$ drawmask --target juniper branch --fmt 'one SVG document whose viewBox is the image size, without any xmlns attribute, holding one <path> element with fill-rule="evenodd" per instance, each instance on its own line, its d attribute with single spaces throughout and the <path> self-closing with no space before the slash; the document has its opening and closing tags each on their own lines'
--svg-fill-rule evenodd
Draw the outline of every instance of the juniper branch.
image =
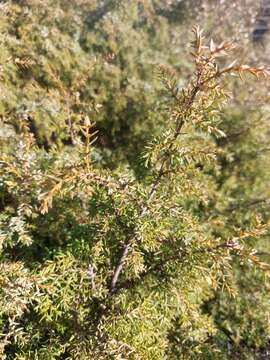
<svg viewBox="0 0 270 360">
<path fill-rule="evenodd" d="M 212 247 L 208 247 L 203 249 L 198 249 L 190 253 L 185 250 L 179 253 L 170 256 L 165 258 L 144 270 L 140 275 L 140 278 L 132 279 L 127 280 L 119 283 L 117 287 L 115 288 L 114 292 L 118 292 L 122 289 L 130 288 L 135 286 L 141 283 L 142 279 L 146 278 L 147 276 L 161 274 L 163 279 L 167 278 L 166 277 L 166 273 L 164 273 L 165 266 L 174 261 L 178 263 L 183 262 L 186 258 L 188 256 L 203 254 L 207 253 L 214 256 L 221 250 L 229 250 L 233 251 L 238 249 L 235 249 L 235 244 L 231 242 L 224 242 Z M 265 252 L 259 252 L 255 254 L 258 256 L 266 255 L 270 255 Z"/>
<path fill-rule="evenodd" d="M 141 209 L 139 214 L 139 218 L 143 217 L 147 213 L 149 204 L 154 197 L 157 191 L 163 177 L 167 172 L 164 171 L 165 167 L 170 155 L 170 152 L 175 142 L 181 133 L 182 128 L 184 124 L 184 117 L 182 117 L 178 120 L 173 137 L 164 156 L 157 175 L 151 187 L 146 200 L 145 205 Z M 122 253 L 114 271 L 113 274 L 110 287 L 110 294 L 114 293 L 121 273 L 123 269 L 127 259 L 128 255 L 133 243 L 138 240 L 138 236 L 135 232 L 130 235 L 122 251 Z M 196 96 L 200 90 L 201 86 L 201 74 L 199 71 L 197 74 L 196 84 L 193 88 L 190 96 L 187 100 L 185 106 L 186 110 L 190 108 L 195 100 Z"/>
</svg>

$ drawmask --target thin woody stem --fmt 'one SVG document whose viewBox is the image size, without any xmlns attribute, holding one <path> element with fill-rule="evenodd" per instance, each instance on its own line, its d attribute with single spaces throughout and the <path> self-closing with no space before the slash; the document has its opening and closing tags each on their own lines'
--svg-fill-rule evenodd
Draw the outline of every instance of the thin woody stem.
<svg viewBox="0 0 270 360">
<path fill-rule="evenodd" d="M 157 176 L 155 180 L 152 185 L 147 197 L 145 204 L 141 209 L 139 214 L 139 218 L 143 217 L 147 213 L 149 204 L 153 198 L 154 198 L 160 184 L 162 178 L 166 172 L 164 171 L 168 157 L 173 146 L 173 145 L 181 133 L 181 130 L 184 124 L 184 121 L 182 117 L 178 122 L 171 142 L 166 152 L 166 156 L 163 159 Z M 113 274 L 110 287 L 110 293 L 114 293 L 116 289 L 116 286 L 122 271 L 125 265 L 128 255 L 133 243 L 138 239 L 138 235 L 133 233 L 132 234 L 127 241 L 123 249 L 122 253 L 114 271 Z M 196 96 L 200 89 L 200 85 L 201 73 L 198 73 L 197 76 L 196 86 L 194 87 L 187 104 L 188 109 L 192 105 L 196 97 Z"/>
<path fill-rule="evenodd" d="M 115 288 L 115 293 L 125 288 L 129 288 L 130 286 L 134 286 L 140 282 L 144 278 L 152 274 L 157 275 L 159 271 L 162 271 L 167 264 L 173 261 L 182 262 L 189 254 L 185 252 L 181 252 L 181 254 L 176 254 L 164 259 L 160 262 L 157 263 L 145 270 L 140 274 L 140 279 L 136 278 L 137 279 L 130 279 L 122 282 L 118 284 L 117 288 Z M 214 255 L 220 250 L 230 250 L 233 252 L 235 249 L 235 244 L 228 242 L 223 243 L 219 244 L 214 247 L 210 247 L 203 249 L 199 249 L 192 252 L 192 255 L 198 254 L 202 254 L 206 253 Z M 258 256 L 270 256 L 270 253 L 264 252 L 259 252 L 255 254 Z M 161 276 L 166 276 L 163 272 Z"/>
</svg>

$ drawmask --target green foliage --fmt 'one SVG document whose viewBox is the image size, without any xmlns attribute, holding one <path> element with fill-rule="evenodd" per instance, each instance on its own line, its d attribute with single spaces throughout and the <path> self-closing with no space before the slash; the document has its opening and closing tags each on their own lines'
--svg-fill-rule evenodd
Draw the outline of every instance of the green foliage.
<svg viewBox="0 0 270 360">
<path fill-rule="evenodd" d="M 245 89 L 254 86 L 253 75 L 261 78 L 261 85 L 268 74 L 266 70 L 237 63 L 231 59 L 235 46 L 227 41 L 217 45 L 211 40 L 206 42 L 200 29 L 194 28 L 191 56 L 180 62 L 186 74 L 179 78 L 179 63 L 175 42 L 177 31 L 176 21 L 186 8 L 177 1 L 75 1 L 32 1 L 6 1 L 1 18 L 1 94 L 0 223 L 0 306 L 1 340 L 0 353 L 3 359 L 226 359 L 254 359 L 259 350 L 266 347 L 269 340 L 268 249 L 268 160 L 266 156 L 269 132 L 266 106 L 252 111 L 239 103 L 234 108 L 230 89 L 246 96 L 240 79 L 246 76 Z"/>
</svg>

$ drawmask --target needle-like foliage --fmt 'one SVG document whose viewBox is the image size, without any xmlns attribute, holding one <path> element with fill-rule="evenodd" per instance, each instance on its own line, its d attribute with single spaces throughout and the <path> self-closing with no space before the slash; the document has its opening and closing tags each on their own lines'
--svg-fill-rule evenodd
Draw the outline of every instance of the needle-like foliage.
<svg viewBox="0 0 270 360">
<path fill-rule="evenodd" d="M 229 158 L 229 153 L 221 144 L 226 138 L 224 119 L 224 108 L 230 99 L 229 85 L 234 77 L 255 76 L 262 79 L 269 75 L 265 69 L 240 64 L 231 59 L 235 46 L 228 42 L 216 45 L 213 40 L 206 42 L 200 28 L 194 28 L 191 56 L 194 65 L 192 76 L 182 84 L 174 71 L 164 65 L 158 66 L 157 75 L 164 87 L 161 132 L 141 151 L 139 176 L 125 166 L 110 167 L 100 161 L 95 145 L 102 134 L 96 132 L 97 125 L 94 121 L 103 110 L 96 101 L 82 103 L 73 88 L 67 89 L 53 69 L 49 70 L 58 95 L 66 108 L 65 139 L 70 139 L 69 145 L 55 144 L 46 148 L 39 145 L 31 127 L 31 118 L 26 110 L 18 115 L 16 124 L 7 116 L 3 118 L 1 126 L 6 131 L 3 137 L 1 161 L 1 183 L 2 205 L 0 241 L 2 250 L 0 270 L 1 294 L 0 306 L 2 330 L 0 356 L 12 359 L 223 359 L 228 355 L 220 353 L 218 320 L 210 316 L 211 300 L 214 293 L 222 303 L 222 293 L 237 298 L 232 266 L 237 263 L 239 267 L 257 269 L 259 276 L 267 272 L 268 266 L 252 246 L 256 239 L 263 237 L 268 231 L 267 217 L 257 216 L 253 210 L 247 223 L 239 220 L 238 226 L 227 225 L 228 216 L 222 210 L 227 204 L 218 183 L 222 171 L 221 160 Z M 35 64 L 30 57 L 14 59 L 19 72 L 25 72 Z M 107 63 L 108 57 L 95 67 Z"/>
</svg>

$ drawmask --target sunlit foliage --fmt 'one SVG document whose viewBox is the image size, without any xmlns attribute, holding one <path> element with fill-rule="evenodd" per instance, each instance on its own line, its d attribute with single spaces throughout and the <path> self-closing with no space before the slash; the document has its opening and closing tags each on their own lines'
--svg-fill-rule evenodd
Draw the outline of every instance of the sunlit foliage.
<svg viewBox="0 0 270 360">
<path fill-rule="evenodd" d="M 267 100 L 260 88 L 266 84 L 269 73 L 264 67 L 249 66 L 235 60 L 236 46 L 230 42 L 215 43 L 213 39 L 205 39 L 200 28 L 194 27 L 191 48 L 185 40 L 186 59 L 179 60 L 174 25 L 188 9 L 180 2 L 138 1 L 61 1 L 57 3 L 49 1 L 12 1 L 2 5 L 1 26 L 1 73 L 0 244 L 1 252 L 0 275 L 1 293 L 0 304 L 1 340 L 0 353 L 3 359 L 231 359 L 238 355 L 245 359 L 254 359 L 258 351 L 266 347 L 270 335 L 268 282 L 269 258 L 267 240 L 269 211 L 268 190 L 269 162 L 267 158 L 269 130 Z M 249 97 L 252 107 L 246 105 L 247 93 L 253 86 L 256 90 Z M 260 93 L 263 106 L 255 107 Z"/>
</svg>

